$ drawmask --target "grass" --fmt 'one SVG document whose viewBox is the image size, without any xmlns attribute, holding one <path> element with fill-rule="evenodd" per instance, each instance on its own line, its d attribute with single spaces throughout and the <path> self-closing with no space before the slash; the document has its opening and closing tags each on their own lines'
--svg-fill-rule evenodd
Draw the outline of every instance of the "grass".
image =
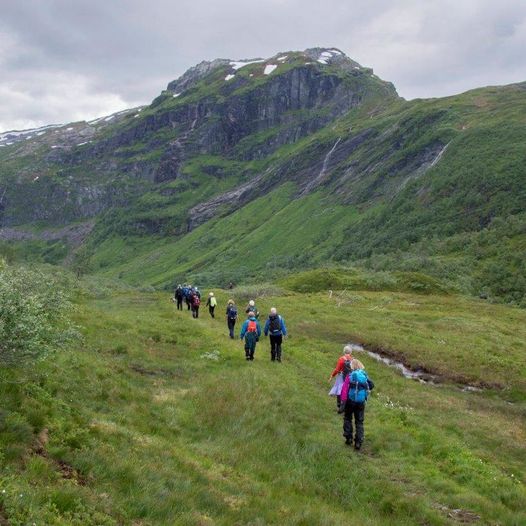
<svg viewBox="0 0 526 526">
<path fill-rule="evenodd" d="M 270 286 L 224 292 L 217 289 L 219 317 L 212 321 L 203 307 L 200 320 L 192 320 L 188 312 L 177 313 L 167 294 L 139 292 L 96 284 L 95 292 L 79 296 L 76 321 L 84 327 L 83 344 L 25 371 L 2 371 L 0 431 L 0 509 L 12 525 L 32 524 L 68 525 L 123 524 L 145 525 L 268 524 L 341 525 L 351 522 L 382 525 L 451 524 L 465 519 L 487 524 L 521 525 L 526 519 L 526 493 L 524 489 L 524 343 L 525 311 L 475 302 L 458 296 L 365 291 L 301 294 Z M 334 400 L 327 398 L 327 378 L 345 341 L 354 340 L 398 350 L 405 358 L 457 379 L 504 382 L 504 389 L 491 388 L 479 393 L 463 393 L 451 383 L 428 387 L 405 379 L 366 356 L 362 358 L 377 387 L 367 407 L 365 448 L 358 454 L 342 445 L 341 420 L 334 412 Z M 284 363 L 271 363 L 266 340 L 259 342 L 254 364 L 244 362 L 241 342 L 229 340 L 221 311 L 230 293 L 241 302 L 255 292 L 262 313 L 275 304 L 285 316 L 291 337 L 284 342 Z"/>
</svg>

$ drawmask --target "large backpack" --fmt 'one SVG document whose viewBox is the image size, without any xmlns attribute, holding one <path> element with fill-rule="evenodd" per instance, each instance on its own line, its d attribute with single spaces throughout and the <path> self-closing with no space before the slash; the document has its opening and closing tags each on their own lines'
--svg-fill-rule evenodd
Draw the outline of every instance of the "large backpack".
<svg viewBox="0 0 526 526">
<path fill-rule="evenodd" d="M 249 333 L 253 333 L 257 332 L 257 322 L 253 320 L 249 320 L 248 322 L 247 331 Z"/>
<path fill-rule="evenodd" d="M 270 317 L 269 320 L 269 330 L 271 334 L 273 334 L 281 331 L 281 320 L 280 316 L 276 316 L 274 317 Z"/>
<path fill-rule="evenodd" d="M 228 318 L 231 320 L 236 320 L 237 318 L 237 308 L 234 306 L 230 306 L 228 312 Z"/>
<path fill-rule="evenodd" d="M 364 403 L 367 399 L 369 390 L 369 386 L 367 374 L 364 370 L 360 369 L 352 372 L 350 378 L 349 385 L 348 398 L 353 402 L 360 403 Z"/>
<path fill-rule="evenodd" d="M 195 307 L 199 307 L 201 302 L 199 297 L 197 294 L 193 294 L 192 299 L 192 305 Z"/>
</svg>

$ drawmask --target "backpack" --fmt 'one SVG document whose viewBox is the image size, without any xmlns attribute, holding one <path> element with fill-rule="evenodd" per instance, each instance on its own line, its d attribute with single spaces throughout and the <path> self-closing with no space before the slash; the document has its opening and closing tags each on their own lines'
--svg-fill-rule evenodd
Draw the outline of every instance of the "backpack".
<svg viewBox="0 0 526 526">
<path fill-rule="evenodd" d="M 361 369 L 352 372 L 350 378 L 348 395 L 348 399 L 354 402 L 359 403 L 363 403 L 367 400 L 369 389 L 368 377 L 365 371 Z"/>
<path fill-rule="evenodd" d="M 253 320 L 249 320 L 247 328 L 247 332 L 249 333 L 253 333 L 257 332 L 257 322 Z"/>
<path fill-rule="evenodd" d="M 232 305 L 229 309 L 228 316 L 230 320 L 236 320 L 237 318 L 237 308 L 233 306 Z"/>
<path fill-rule="evenodd" d="M 271 334 L 273 334 L 281 331 L 281 319 L 278 315 L 274 317 L 270 317 L 269 320 L 269 330 Z"/>
<path fill-rule="evenodd" d="M 192 298 L 192 305 L 195 307 L 201 306 L 200 305 L 201 302 L 199 296 L 196 294 L 194 294 Z"/>
</svg>

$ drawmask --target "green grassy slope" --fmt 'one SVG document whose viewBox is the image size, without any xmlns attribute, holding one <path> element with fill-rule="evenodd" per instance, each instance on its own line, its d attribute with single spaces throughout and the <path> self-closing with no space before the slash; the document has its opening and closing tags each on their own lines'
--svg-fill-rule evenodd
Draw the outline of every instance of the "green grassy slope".
<svg viewBox="0 0 526 526">
<path fill-rule="evenodd" d="M 453 524 L 465 521 L 516 526 L 525 522 L 526 494 L 524 487 L 524 369 L 524 311 L 445 296 L 427 296 L 380 292 L 298 294 L 290 292 L 257 298 L 262 312 L 276 304 L 287 319 L 291 336 L 285 343 L 283 364 L 269 362 L 267 340 L 260 341 L 254 364 L 244 362 L 241 342 L 228 340 L 222 316 L 212 321 L 204 311 L 200 320 L 192 320 L 187 312 L 177 313 L 166 295 L 127 291 L 97 294 L 80 300 L 77 321 L 82 324 L 85 338 L 82 346 L 60 354 L 24 373 L 2 372 L 0 515 L 11 524 L 89 525 L 104 524 L 164 525 L 169 524 L 279 524 L 334 525 L 361 522 L 367 524 Z M 327 398 L 327 379 L 343 343 L 353 339 L 398 350 L 412 363 L 418 363 L 453 378 L 501 385 L 480 393 L 464 393 L 451 384 L 427 386 L 404 379 L 394 371 L 363 355 L 367 369 L 378 385 L 367 407 L 365 447 L 358 455 L 344 446 L 341 436 L 341 418 L 334 412 L 334 400 Z M 240 303 L 249 297 L 250 291 L 236 290 Z M 222 309 L 227 295 L 217 290 Z M 33 381 L 17 384 L 24 377 Z"/>
</svg>

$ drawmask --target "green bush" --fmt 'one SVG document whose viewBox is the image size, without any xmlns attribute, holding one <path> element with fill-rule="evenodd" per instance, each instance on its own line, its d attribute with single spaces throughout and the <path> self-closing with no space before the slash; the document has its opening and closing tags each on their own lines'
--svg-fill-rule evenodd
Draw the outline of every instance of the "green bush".
<svg viewBox="0 0 526 526">
<path fill-rule="evenodd" d="M 16 365 L 26 360 L 40 357 L 69 340 L 76 335 L 67 315 L 72 306 L 65 288 L 56 278 L 38 271 L 4 266 L 0 271 L 0 365 Z"/>
</svg>

